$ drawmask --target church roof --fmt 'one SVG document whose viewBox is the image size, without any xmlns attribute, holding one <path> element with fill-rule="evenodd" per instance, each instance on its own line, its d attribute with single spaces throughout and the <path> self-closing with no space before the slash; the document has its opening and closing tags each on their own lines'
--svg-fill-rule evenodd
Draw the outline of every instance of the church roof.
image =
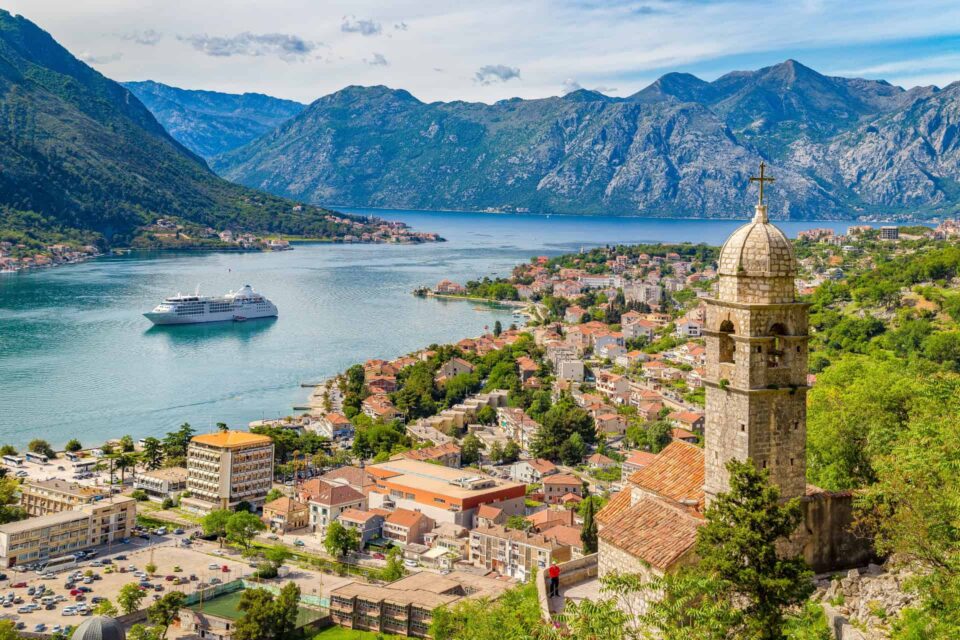
<svg viewBox="0 0 960 640">
<path fill-rule="evenodd" d="M 662 450 L 652 462 L 635 472 L 628 478 L 629 482 L 646 491 L 683 504 L 702 507 L 704 500 L 704 451 L 695 445 L 680 441 L 674 441 Z"/>
<path fill-rule="evenodd" d="M 630 508 L 631 504 L 631 491 L 629 487 L 616 493 L 604 507 L 596 514 L 595 519 L 599 525 L 604 525 L 613 521 Z"/>
<path fill-rule="evenodd" d="M 643 560 L 662 572 L 666 571 L 691 550 L 696 542 L 696 533 L 703 520 L 684 508 L 670 504 L 664 500 L 646 497 L 628 509 L 616 521 L 603 526 L 598 535 L 602 541 Z"/>
<path fill-rule="evenodd" d="M 752 221 L 734 231 L 724 244 L 720 253 L 718 274 L 732 276 L 795 277 L 797 272 L 797 263 L 791 242 L 780 229 L 768 221 L 765 205 L 758 205 L 756 215 Z"/>
<path fill-rule="evenodd" d="M 88 619 L 81 623 L 75 630 L 71 636 L 71 640 L 125 640 L 125 633 L 122 627 L 117 621 L 112 618 L 104 616 L 96 616 Z"/>
</svg>

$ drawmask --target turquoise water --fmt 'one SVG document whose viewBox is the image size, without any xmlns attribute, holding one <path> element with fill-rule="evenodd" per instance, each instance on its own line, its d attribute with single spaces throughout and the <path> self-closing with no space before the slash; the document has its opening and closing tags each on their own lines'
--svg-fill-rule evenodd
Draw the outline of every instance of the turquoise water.
<svg viewBox="0 0 960 640">
<path fill-rule="evenodd" d="M 309 394 L 299 383 L 320 380 L 368 357 L 391 358 L 429 344 L 479 334 L 498 319 L 509 325 L 511 311 L 479 307 L 475 303 L 416 298 L 409 292 L 418 285 L 508 273 L 513 265 L 536 254 L 552 255 L 598 244 L 651 241 L 721 242 L 739 223 L 567 216 L 529 216 L 426 212 L 376 211 L 381 217 L 404 220 L 418 229 L 440 232 L 449 242 L 416 246 L 304 244 L 287 253 L 215 253 L 139 254 L 99 259 L 82 264 L 0 277 L 0 442 L 21 445 L 38 436 L 60 446 L 73 436 L 90 445 L 127 433 L 137 437 L 162 434 L 185 421 L 204 431 L 220 420 L 241 427 L 251 420 L 286 415 Z M 154 328 L 140 315 L 167 295 L 201 286 L 202 293 L 221 294 L 248 282 L 279 305 L 280 317 L 276 320 Z M 817 225 L 845 229 L 849 223 L 785 223 L 788 234 Z"/>
</svg>

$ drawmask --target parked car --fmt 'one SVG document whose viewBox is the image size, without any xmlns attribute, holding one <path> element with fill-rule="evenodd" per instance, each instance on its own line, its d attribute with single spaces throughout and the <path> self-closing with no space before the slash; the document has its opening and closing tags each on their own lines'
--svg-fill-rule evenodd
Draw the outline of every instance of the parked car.
<svg viewBox="0 0 960 640">
<path fill-rule="evenodd" d="M 222 573 L 229 573 L 230 571 L 230 569 L 228 565 L 222 565 L 221 570 Z"/>
<path fill-rule="evenodd" d="M 208 569 L 211 570 L 218 570 L 221 566 L 217 563 L 212 563 L 208 565 Z"/>
</svg>

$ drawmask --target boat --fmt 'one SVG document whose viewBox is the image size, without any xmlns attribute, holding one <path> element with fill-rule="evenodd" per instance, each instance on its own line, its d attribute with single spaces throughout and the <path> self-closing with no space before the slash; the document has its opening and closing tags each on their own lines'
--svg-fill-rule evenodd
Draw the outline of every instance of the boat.
<svg viewBox="0 0 960 640">
<path fill-rule="evenodd" d="M 241 322 L 252 319 L 278 316 L 278 310 L 275 304 L 261 294 L 254 291 L 250 285 L 245 285 L 236 292 L 231 291 L 222 296 L 200 296 L 198 287 L 193 295 L 179 294 L 166 298 L 151 311 L 143 314 L 149 320 L 156 325 L 188 324 L 226 321 Z"/>
</svg>

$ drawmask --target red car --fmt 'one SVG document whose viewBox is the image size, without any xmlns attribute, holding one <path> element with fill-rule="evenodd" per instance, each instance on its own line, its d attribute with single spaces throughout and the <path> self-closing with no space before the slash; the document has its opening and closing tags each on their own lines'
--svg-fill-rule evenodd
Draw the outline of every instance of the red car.
<svg viewBox="0 0 960 640">
<path fill-rule="evenodd" d="M 223 565 L 221 569 L 222 572 L 224 573 L 228 573 L 230 570 L 228 566 L 227 565 Z"/>
<path fill-rule="evenodd" d="M 79 589 L 71 589 L 69 593 L 70 596 L 76 596 L 82 593 Z"/>
<path fill-rule="evenodd" d="M 173 581 L 175 580 L 175 576 L 171 575 L 167 575 L 164 579 L 166 580 L 164 581 Z"/>
<path fill-rule="evenodd" d="M 28 586 L 26 582 L 19 582 L 12 585 L 12 588 L 25 588 Z"/>
</svg>

